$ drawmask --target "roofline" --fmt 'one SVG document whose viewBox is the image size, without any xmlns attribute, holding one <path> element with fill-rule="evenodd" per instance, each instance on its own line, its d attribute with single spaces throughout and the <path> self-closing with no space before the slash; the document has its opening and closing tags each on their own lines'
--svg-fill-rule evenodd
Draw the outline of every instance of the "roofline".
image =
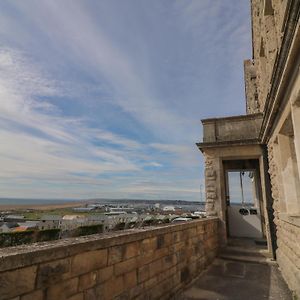
<svg viewBox="0 0 300 300">
<path fill-rule="evenodd" d="M 256 119 L 263 118 L 263 114 L 261 113 L 254 113 L 256 114 L 238 115 L 225 117 L 209 118 L 205 119 L 201 119 L 201 121 L 203 124 L 206 123 L 212 123 L 218 121 L 236 120 L 252 119 Z"/>
</svg>

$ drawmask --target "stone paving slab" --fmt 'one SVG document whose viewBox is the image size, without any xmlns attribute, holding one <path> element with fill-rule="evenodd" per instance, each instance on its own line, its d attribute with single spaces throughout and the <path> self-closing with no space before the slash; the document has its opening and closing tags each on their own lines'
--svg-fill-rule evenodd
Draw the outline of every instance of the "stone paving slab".
<svg viewBox="0 0 300 300">
<path fill-rule="evenodd" d="M 254 263 L 230 261 L 231 260 L 216 259 L 213 264 L 180 295 L 175 300 L 249 300 L 260 300 L 264 299 L 281 300 L 292 300 L 292 296 L 276 265 L 270 265 Z"/>
</svg>

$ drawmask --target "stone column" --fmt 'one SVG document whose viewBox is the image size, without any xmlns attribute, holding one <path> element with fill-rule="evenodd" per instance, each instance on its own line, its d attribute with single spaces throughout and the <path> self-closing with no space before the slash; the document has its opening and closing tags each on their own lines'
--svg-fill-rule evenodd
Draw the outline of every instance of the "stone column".
<svg viewBox="0 0 300 300">
<path fill-rule="evenodd" d="M 216 181 L 217 175 L 213 165 L 213 157 L 209 155 L 206 153 L 204 153 L 205 161 L 205 179 L 206 199 L 206 212 L 207 216 L 216 216 L 218 215 L 216 203 L 217 197 L 217 190 Z"/>
<path fill-rule="evenodd" d="M 292 119 L 294 132 L 294 140 L 296 153 L 296 157 L 298 166 L 298 171 L 300 174 L 300 88 L 297 96 L 298 101 L 295 101 L 291 106 Z"/>
<path fill-rule="evenodd" d="M 270 175 L 271 186 L 273 202 L 274 216 L 274 221 L 277 226 L 278 224 L 278 213 L 281 209 L 279 208 L 284 204 L 285 207 L 285 205 L 284 201 L 280 200 L 279 184 L 278 183 L 280 173 L 279 175 L 279 170 L 277 165 L 279 159 L 278 146 L 277 140 L 273 141 L 268 144 L 268 152 L 269 168 L 268 172 Z M 276 162 L 277 159 L 277 163 Z"/>
</svg>

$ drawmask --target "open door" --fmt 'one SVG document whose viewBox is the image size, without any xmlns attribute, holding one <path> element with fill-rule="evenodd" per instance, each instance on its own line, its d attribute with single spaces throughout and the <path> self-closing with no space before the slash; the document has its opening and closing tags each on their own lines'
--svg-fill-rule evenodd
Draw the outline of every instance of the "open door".
<svg viewBox="0 0 300 300">
<path fill-rule="evenodd" d="M 228 229 L 230 237 L 238 237 L 259 239 L 263 237 L 259 196 L 256 174 L 255 170 L 243 170 L 239 171 L 226 171 L 227 201 L 227 207 Z"/>
</svg>

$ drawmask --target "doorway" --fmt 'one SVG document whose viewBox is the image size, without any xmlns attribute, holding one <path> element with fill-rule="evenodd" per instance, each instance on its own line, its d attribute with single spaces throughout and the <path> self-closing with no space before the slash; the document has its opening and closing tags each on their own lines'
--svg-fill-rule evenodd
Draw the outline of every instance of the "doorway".
<svg viewBox="0 0 300 300">
<path fill-rule="evenodd" d="M 226 194 L 227 218 L 228 236 L 235 238 L 245 238 L 260 239 L 264 237 L 262 226 L 262 213 L 260 197 L 259 182 L 259 178 L 256 169 L 229 169 L 225 171 L 226 173 Z"/>
</svg>

